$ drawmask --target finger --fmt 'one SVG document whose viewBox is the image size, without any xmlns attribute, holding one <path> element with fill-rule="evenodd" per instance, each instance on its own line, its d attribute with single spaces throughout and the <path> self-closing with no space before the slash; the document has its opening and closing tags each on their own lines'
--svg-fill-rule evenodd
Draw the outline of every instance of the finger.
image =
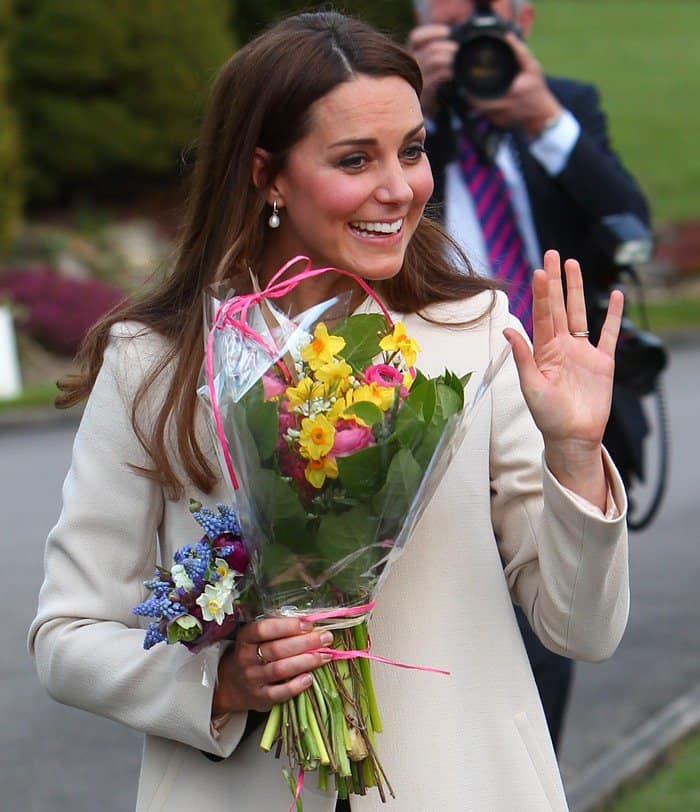
<svg viewBox="0 0 700 812">
<path fill-rule="evenodd" d="M 419 49 L 431 42 L 438 40 L 444 40 L 448 39 L 450 32 L 449 26 L 442 24 L 426 24 L 414 28 L 409 34 L 407 42 L 410 49 Z M 456 42 L 454 48 L 458 47 Z"/>
<path fill-rule="evenodd" d="M 587 331 L 587 321 L 583 283 L 580 265 L 577 260 L 567 259 L 564 266 L 567 286 L 566 307 L 568 322 L 568 327 L 570 332 Z"/>
<path fill-rule="evenodd" d="M 554 329 L 549 298 L 549 278 L 547 272 L 542 269 L 536 269 L 533 274 L 533 342 L 535 349 L 551 341 L 554 336 Z"/>
<path fill-rule="evenodd" d="M 540 66 L 538 61 L 532 52 L 522 40 L 513 33 L 507 33 L 505 39 L 511 47 L 519 63 L 521 70 L 531 72 L 540 70 Z"/>
<path fill-rule="evenodd" d="M 278 617 L 269 618 L 245 624 L 239 632 L 237 638 L 239 642 L 257 644 L 280 638 L 289 637 L 310 632 L 313 628 L 313 624 L 302 621 L 298 618 L 291 618 Z"/>
<path fill-rule="evenodd" d="M 551 311 L 554 330 L 555 334 L 565 333 L 569 332 L 561 275 L 561 265 L 559 253 L 555 250 L 548 250 L 544 256 L 544 267 L 547 272 L 549 281 L 548 290 L 548 295 Z"/>
<path fill-rule="evenodd" d="M 253 652 L 246 659 L 250 662 L 256 661 L 260 662 L 258 655 L 258 648 L 264 660 L 267 663 L 295 656 L 308 651 L 330 645 L 334 639 L 331 631 L 317 631 L 311 633 L 278 639 L 256 645 L 252 644 L 248 647 Z"/>
<path fill-rule="evenodd" d="M 332 659 L 332 655 L 325 653 L 324 654 L 307 652 L 307 653 L 275 661 L 261 667 L 253 677 L 263 684 L 271 684 L 289 680 L 319 667 Z"/>
<path fill-rule="evenodd" d="M 311 686 L 312 682 L 312 676 L 306 673 L 286 682 L 275 685 L 267 685 L 261 690 L 260 695 L 264 700 L 267 705 L 261 710 L 266 710 L 272 707 L 274 704 L 283 703 L 300 694 Z"/>
<path fill-rule="evenodd" d="M 620 330 L 621 323 L 624 306 L 624 297 L 621 291 L 616 290 L 611 293 L 606 316 L 601 332 L 597 347 L 602 352 L 610 357 L 614 357 L 615 349 Z"/>
<path fill-rule="evenodd" d="M 525 338 L 516 330 L 512 328 L 508 328 L 504 330 L 504 336 L 511 346 L 515 363 L 519 378 L 521 388 L 524 393 L 529 392 L 539 379 L 540 374 L 535 362 L 532 352 Z"/>
</svg>

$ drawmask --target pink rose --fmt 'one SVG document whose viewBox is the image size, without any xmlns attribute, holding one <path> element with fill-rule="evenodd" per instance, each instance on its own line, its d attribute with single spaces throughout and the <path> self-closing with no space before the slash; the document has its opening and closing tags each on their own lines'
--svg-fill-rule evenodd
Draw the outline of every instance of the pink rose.
<svg viewBox="0 0 700 812">
<path fill-rule="evenodd" d="M 403 384 L 403 376 L 395 367 L 385 364 L 377 364 L 366 368 L 364 375 L 365 382 L 369 384 L 374 383 L 382 386 L 391 387 Z"/>
<path fill-rule="evenodd" d="M 267 372 L 262 379 L 264 390 L 264 399 L 267 401 L 272 399 L 282 394 L 287 389 L 286 384 L 275 375 Z"/>
<path fill-rule="evenodd" d="M 349 420 L 341 419 L 335 425 L 335 437 L 334 444 L 329 454 L 335 457 L 348 455 L 367 447 L 374 443 L 374 437 L 370 428 L 360 425 L 353 420 Z"/>
<path fill-rule="evenodd" d="M 380 386 L 395 388 L 396 384 L 400 386 L 399 395 L 401 399 L 405 399 L 408 394 L 408 390 L 403 384 L 403 375 L 395 367 L 385 364 L 377 364 L 366 368 L 364 375 L 364 379 L 367 384 L 376 384 Z"/>
</svg>

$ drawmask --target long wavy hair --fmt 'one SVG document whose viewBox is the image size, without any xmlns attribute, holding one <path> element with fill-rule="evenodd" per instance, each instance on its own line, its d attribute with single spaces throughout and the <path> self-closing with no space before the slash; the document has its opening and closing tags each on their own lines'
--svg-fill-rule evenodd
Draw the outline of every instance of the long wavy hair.
<svg viewBox="0 0 700 812">
<path fill-rule="evenodd" d="M 211 490 L 219 478 L 196 438 L 197 384 L 204 351 L 201 293 L 208 285 L 240 275 L 262 258 L 269 207 L 262 191 L 252 181 L 253 154 L 258 146 L 270 154 L 269 180 L 284 167 L 289 151 L 312 127 L 311 107 L 317 100 L 356 74 L 402 77 L 420 97 L 423 82 L 416 62 L 401 46 L 363 22 L 334 12 L 303 13 L 283 20 L 242 48 L 223 67 L 215 80 L 199 138 L 191 190 L 175 266 L 165 280 L 141 298 L 110 313 L 89 332 L 80 352 L 81 371 L 60 381 L 56 406 L 64 409 L 88 397 L 101 366 L 111 327 L 118 321 L 135 321 L 167 339 L 168 350 L 143 381 L 133 400 L 131 418 L 135 433 L 154 464 L 139 471 L 160 482 L 169 498 L 179 498 L 184 491 L 173 464 L 176 457 L 189 480 L 205 493 Z M 389 307 L 403 313 L 418 312 L 430 304 L 466 298 L 498 285 L 474 274 L 467 259 L 436 223 L 423 216 L 408 247 L 400 273 L 375 285 Z M 169 366 L 167 390 L 155 420 L 146 426 L 138 420 L 139 407 L 153 382 Z M 172 448 L 171 420 L 174 424 L 175 449 Z"/>
</svg>

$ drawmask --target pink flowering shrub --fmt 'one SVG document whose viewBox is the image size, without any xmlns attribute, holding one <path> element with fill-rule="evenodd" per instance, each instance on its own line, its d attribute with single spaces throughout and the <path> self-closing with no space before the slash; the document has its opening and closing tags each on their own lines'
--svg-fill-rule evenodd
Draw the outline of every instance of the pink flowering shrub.
<svg viewBox="0 0 700 812">
<path fill-rule="evenodd" d="M 97 279 L 74 279 L 61 276 L 49 267 L 26 269 L 12 269 L 0 276 L 0 297 L 7 298 L 18 306 L 17 324 L 27 333 L 48 350 L 57 354 L 70 357 L 75 354 L 88 331 L 101 317 L 126 298 L 124 292 Z"/>
</svg>

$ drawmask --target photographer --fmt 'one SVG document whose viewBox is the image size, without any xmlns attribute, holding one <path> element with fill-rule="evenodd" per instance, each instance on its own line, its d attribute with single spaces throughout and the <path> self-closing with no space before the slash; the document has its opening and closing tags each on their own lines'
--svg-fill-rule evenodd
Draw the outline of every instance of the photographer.
<svg viewBox="0 0 700 812">
<path fill-rule="evenodd" d="M 641 224 L 648 225 L 649 213 L 642 192 L 611 149 L 605 118 L 595 86 L 567 79 L 546 76 L 526 42 L 536 17 L 532 3 L 521 0 L 495 0 L 491 3 L 468 0 L 415 0 L 418 24 L 409 35 L 408 46 L 423 71 L 424 87 L 421 101 L 430 134 L 426 145 L 436 182 L 432 209 L 472 260 L 476 270 L 505 280 L 512 310 L 531 331 L 531 273 L 540 264 L 543 251 L 550 248 L 581 261 L 590 309 L 587 320 L 593 341 L 600 327 L 595 304 L 614 282 L 619 271 L 610 248 L 598 238 L 601 224 L 608 215 L 634 215 Z M 518 618 L 556 747 L 571 679 L 571 662 L 542 648 L 519 611 Z M 628 426 L 636 426 L 638 444 L 647 429 L 638 401 L 618 398 L 604 439 L 627 482 L 630 464 Z"/>
</svg>

